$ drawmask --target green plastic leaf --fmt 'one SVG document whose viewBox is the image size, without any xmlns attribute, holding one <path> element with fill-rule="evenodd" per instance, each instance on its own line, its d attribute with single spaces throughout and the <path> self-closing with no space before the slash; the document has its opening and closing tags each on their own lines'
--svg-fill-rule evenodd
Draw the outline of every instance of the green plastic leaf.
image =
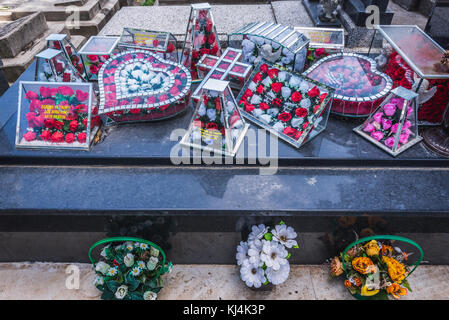
<svg viewBox="0 0 449 320">
<path fill-rule="evenodd" d="M 297 245 L 293 246 L 293 248 L 300 248 L 298 247 L 300 246 Z"/>
<path fill-rule="evenodd" d="M 279 224 L 280 225 L 285 225 L 285 222 L 281 220 Z"/>
<path fill-rule="evenodd" d="M 413 292 L 413 290 L 412 290 L 408 281 L 409 280 L 404 279 L 406 280 L 403 280 L 401 284 L 402 284 L 403 288 L 404 286 L 408 291 Z"/>
<path fill-rule="evenodd" d="M 109 291 L 105 291 L 101 296 L 101 299 L 106 300 L 114 300 L 115 298 L 114 294 Z"/>
<path fill-rule="evenodd" d="M 268 232 L 269 233 L 265 233 L 264 238 L 268 241 L 272 241 L 273 236 L 272 234 Z"/>
<path fill-rule="evenodd" d="M 291 257 L 291 253 L 288 253 L 287 257 L 286 255 L 286 259 L 289 259 Z"/>
<path fill-rule="evenodd" d="M 107 281 L 106 284 L 109 290 L 113 292 L 116 292 L 117 288 L 120 287 L 121 284 L 119 282 L 111 280 L 112 281 Z"/>
<path fill-rule="evenodd" d="M 143 294 L 138 292 L 131 292 L 127 294 L 127 297 L 128 295 L 131 300 L 144 300 L 143 298 Z"/>
</svg>

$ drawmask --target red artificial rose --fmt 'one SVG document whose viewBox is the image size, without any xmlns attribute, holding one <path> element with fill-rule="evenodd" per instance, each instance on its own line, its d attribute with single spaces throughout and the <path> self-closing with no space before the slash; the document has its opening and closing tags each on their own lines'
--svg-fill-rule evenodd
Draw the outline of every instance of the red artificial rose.
<svg viewBox="0 0 449 320">
<path fill-rule="evenodd" d="M 211 50 L 210 51 L 211 54 L 213 55 L 217 55 L 218 51 L 219 53 L 219 48 L 217 43 L 215 43 L 215 44 Z"/>
<path fill-rule="evenodd" d="M 306 129 L 309 123 L 310 122 L 307 122 L 303 124 L 302 128 L 305 129 Z"/>
<path fill-rule="evenodd" d="M 294 137 L 297 141 L 298 140 L 302 134 L 304 132 L 302 131 L 297 131 L 297 132 Z"/>
<path fill-rule="evenodd" d="M 33 100 L 38 98 L 38 94 L 36 94 L 36 93 L 32 91 L 28 91 L 25 96 L 25 98 L 29 100 Z"/>
<path fill-rule="evenodd" d="M 68 114 L 66 118 L 65 119 L 65 120 L 70 121 L 72 121 L 77 119 L 77 115 L 72 113 Z"/>
<path fill-rule="evenodd" d="M 277 83 L 272 83 L 271 88 L 275 93 L 279 93 L 280 92 L 283 85 L 281 82 L 275 82 Z"/>
<path fill-rule="evenodd" d="M 275 68 L 273 68 L 269 70 L 268 69 L 267 73 L 270 78 L 273 79 L 278 76 L 278 74 L 279 70 Z"/>
<path fill-rule="evenodd" d="M 213 24 L 211 20 L 209 19 L 207 19 L 206 24 L 206 32 L 211 32 L 212 30 Z"/>
<path fill-rule="evenodd" d="M 167 47 L 167 52 L 170 53 L 174 51 L 176 50 L 174 49 L 176 49 L 174 44 L 173 43 L 169 43 Z"/>
<path fill-rule="evenodd" d="M 316 105 L 314 108 L 314 113 L 315 113 L 319 110 L 320 106 L 321 105 Z"/>
<path fill-rule="evenodd" d="M 74 120 L 70 122 L 69 126 L 69 130 L 73 132 L 75 132 L 77 130 L 78 126 L 78 122 L 75 120 Z"/>
<path fill-rule="evenodd" d="M 211 122 L 206 125 L 206 129 L 211 130 L 218 130 L 218 125 L 215 123 Z"/>
<path fill-rule="evenodd" d="M 63 72 L 64 68 L 63 69 L 63 64 L 59 62 L 58 61 L 55 65 L 55 69 L 58 74 L 62 72 Z"/>
<path fill-rule="evenodd" d="M 285 122 L 289 121 L 292 117 L 290 113 L 288 112 L 283 112 L 278 115 L 278 119 L 284 122 Z"/>
<path fill-rule="evenodd" d="M 290 98 L 293 103 L 298 103 L 300 100 L 301 102 L 302 96 L 299 92 L 295 91 L 295 93 L 294 91 Z"/>
<path fill-rule="evenodd" d="M 308 91 L 308 93 L 307 93 L 310 98 L 316 97 L 320 95 L 320 91 L 315 85 L 313 88 Z"/>
<path fill-rule="evenodd" d="M 141 110 L 140 108 L 135 108 L 137 109 L 130 109 L 129 112 L 133 114 L 140 114 Z"/>
<path fill-rule="evenodd" d="M 51 132 L 48 130 L 43 130 L 41 133 L 40 138 L 45 141 L 46 141 L 50 140 L 51 136 Z"/>
<path fill-rule="evenodd" d="M 32 141 L 36 139 L 36 133 L 33 131 L 29 131 L 25 134 L 24 135 L 24 139 L 27 141 Z"/>
<path fill-rule="evenodd" d="M 64 141 L 64 135 L 60 132 L 56 132 L 52 134 L 50 139 L 52 143 L 53 142 L 60 142 Z"/>
<path fill-rule="evenodd" d="M 203 125 L 203 122 L 197 119 L 195 119 L 193 125 L 196 127 L 201 127 L 202 129 Z"/>
<path fill-rule="evenodd" d="M 294 136 L 297 132 L 297 130 L 291 127 L 286 127 L 283 131 L 283 133 L 289 136 Z"/>
<path fill-rule="evenodd" d="M 260 68 L 259 69 L 264 72 L 268 71 L 268 65 L 264 63 L 260 66 Z"/>
<path fill-rule="evenodd" d="M 158 47 L 159 43 L 160 42 L 156 39 L 154 40 L 153 41 L 153 47 Z"/>
<path fill-rule="evenodd" d="M 40 111 L 41 109 L 41 105 L 43 104 L 40 100 L 36 99 L 34 100 L 32 100 L 29 107 L 29 110 L 33 112 L 37 110 Z"/>
<path fill-rule="evenodd" d="M 256 90 L 258 92 L 256 93 L 262 94 L 265 88 L 263 87 L 265 86 L 259 85 Z"/>
<path fill-rule="evenodd" d="M 245 105 L 245 109 L 247 113 L 248 111 L 248 113 L 253 111 L 255 109 L 254 105 L 248 103 L 248 104 Z"/>
<path fill-rule="evenodd" d="M 95 62 L 99 61 L 99 59 L 97 55 L 87 55 L 88 60 L 93 63 L 97 63 Z"/>
<path fill-rule="evenodd" d="M 244 97 L 247 98 L 252 96 L 253 94 L 253 93 L 250 89 L 246 89 L 245 94 L 244 92 Z"/>
<path fill-rule="evenodd" d="M 88 106 L 84 104 L 81 104 L 77 105 L 74 109 L 75 112 L 79 113 L 83 113 L 87 112 L 88 108 Z"/>
<path fill-rule="evenodd" d="M 308 113 L 307 109 L 303 108 L 299 107 L 301 108 L 297 108 L 295 112 L 296 116 L 297 116 L 302 118 L 307 116 L 308 114 Z"/>
<path fill-rule="evenodd" d="M 101 120 L 100 116 L 96 116 L 92 118 L 91 121 L 91 127 L 95 127 L 100 125 L 101 124 Z"/>
<path fill-rule="evenodd" d="M 207 54 L 211 53 L 210 52 L 210 50 L 206 48 L 201 48 L 200 51 L 201 56 Z"/>
<path fill-rule="evenodd" d="M 66 86 L 62 86 L 58 88 L 58 93 L 64 96 L 68 96 L 69 97 L 75 94 L 74 90 L 70 87 Z M 67 104 L 65 105 L 68 105 L 68 101 Z M 62 102 L 61 103 L 62 105 Z"/>
<path fill-rule="evenodd" d="M 64 122 L 54 119 L 54 128 L 56 128 L 58 130 L 62 129 L 64 126 Z"/>
<path fill-rule="evenodd" d="M 214 43 L 216 38 L 214 33 L 211 33 L 208 38 L 208 44 L 212 45 Z"/>
<path fill-rule="evenodd" d="M 320 95 L 320 103 L 322 103 L 327 96 L 327 93 L 324 93 Z"/>
<path fill-rule="evenodd" d="M 86 141 L 87 136 L 85 132 L 82 132 L 78 134 L 77 137 L 78 142 L 83 143 L 87 142 Z"/>
<path fill-rule="evenodd" d="M 259 105 L 259 108 L 262 110 L 266 110 L 270 108 L 269 105 L 263 102 L 262 101 Z"/>
<path fill-rule="evenodd" d="M 93 115 L 97 115 L 98 113 L 98 108 L 99 107 L 95 106 L 92 108 L 92 113 Z M 86 111 L 87 113 L 87 108 Z"/>
<path fill-rule="evenodd" d="M 75 135 L 72 133 L 68 133 L 65 137 L 65 141 L 68 143 L 73 143 L 75 139 Z"/>
<path fill-rule="evenodd" d="M 63 82 L 69 82 L 71 81 L 71 77 L 70 73 L 64 73 L 63 76 Z"/>
<path fill-rule="evenodd" d="M 324 48 L 319 48 L 315 50 L 315 55 L 316 57 L 320 57 L 324 55 L 326 53 Z"/>
<path fill-rule="evenodd" d="M 59 42 L 55 41 L 53 41 L 53 47 L 57 50 L 61 50 L 61 47 Z"/>
<path fill-rule="evenodd" d="M 98 74 L 98 70 L 97 66 L 93 65 L 91 65 L 89 69 L 92 75 L 96 75 Z"/>
<path fill-rule="evenodd" d="M 54 126 L 55 120 L 53 119 L 45 119 L 44 122 L 44 126 L 48 128 L 53 128 Z"/>
<path fill-rule="evenodd" d="M 258 74 L 257 72 L 253 78 L 253 81 L 256 83 L 260 82 L 262 79 L 262 75 L 259 71 Z"/>
<path fill-rule="evenodd" d="M 51 89 L 47 87 L 41 87 L 39 90 L 40 94 L 43 98 L 47 98 L 51 96 Z"/>
<path fill-rule="evenodd" d="M 195 50 L 193 50 L 192 53 L 192 59 L 193 59 L 195 60 L 199 58 L 199 51 Z"/>
<path fill-rule="evenodd" d="M 82 102 L 88 99 L 89 95 L 89 93 L 88 92 L 84 92 L 80 90 L 76 90 L 76 97 L 79 102 Z"/>
</svg>

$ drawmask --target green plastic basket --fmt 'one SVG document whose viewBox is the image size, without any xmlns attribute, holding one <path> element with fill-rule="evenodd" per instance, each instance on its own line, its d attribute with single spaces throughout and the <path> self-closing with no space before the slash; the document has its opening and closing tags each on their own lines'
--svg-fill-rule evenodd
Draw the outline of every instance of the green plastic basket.
<svg viewBox="0 0 449 320">
<path fill-rule="evenodd" d="M 417 248 L 420 252 L 420 256 L 418 260 L 412 265 L 414 266 L 405 278 L 405 279 L 409 277 L 423 260 L 424 254 L 422 248 L 414 241 L 410 239 L 404 237 L 391 235 L 376 235 L 362 238 L 355 241 L 348 245 L 343 252 L 342 259 L 342 263 L 344 271 L 347 277 L 348 273 L 345 267 L 345 262 L 344 258 L 348 250 L 354 246 L 361 243 L 367 242 L 373 240 L 393 240 L 402 241 L 411 244 Z M 358 294 L 352 295 L 359 300 L 374 300 L 381 294 L 379 293 L 369 297 Z"/>
<path fill-rule="evenodd" d="M 156 278 L 164 274 L 169 271 L 172 266 L 172 264 L 170 261 L 167 266 L 165 264 L 166 260 L 166 256 L 164 251 L 157 245 L 147 240 L 139 238 L 131 237 L 113 237 L 104 239 L 98 241 L 91 246 L 88 253 L 89 258 L 95 269 L 97 261 L 92 257 L 92 253 L 93 249 L 100 245 L 113 242 L 123 242 L 130 241 L 147 244 L 156 249 L 160 252 L 163 257 L 161 267 L 155 277 Z"/>
</svg>

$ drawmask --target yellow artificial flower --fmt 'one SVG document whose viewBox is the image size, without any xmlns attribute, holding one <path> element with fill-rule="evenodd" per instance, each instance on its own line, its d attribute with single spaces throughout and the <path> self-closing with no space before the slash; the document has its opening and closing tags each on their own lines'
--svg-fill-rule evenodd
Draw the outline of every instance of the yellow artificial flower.
<svg viewBox="0 0 449 320">
<path fill-rule="evenodd" d="M 368 256 L 373 256 L 378 255 L 380 251 L 380 247 L 378 245 L 376 240 L 371 240 L 371 241 L 364 245 L 364 247 L 365 251 Z"/>
<path fill-rule="evenodd" d="M 371 259 L 367 257 L 357 257 L 352 260 L 352 267 L 357 271 L 362 274 L 374 273 L 377 272 L 377 267 L 376 267 Z"/>
<path fill-rule="evenodd" d="M 361 295 L 364 296 L 372 296 L 376 295 L 379 291 L 378 289 L 374 290 L 369 290 L 365 284 L 361 289 Z"/>
<path fill-rule="evenodd" d="M 405 277 L 405 270 L 406 272 L 404 265 L 395 259 L 391 257 L 386 256 L 382 256 L 382 261 L 386 264 L 388 269 L 388 273 L 392 281 L 397 282 L 400 284 Z"/>
<path fill-rule="evenodd" d="M 334 257 L 331 262 L 330 266 L 330 270 L 331 276 L 337 276 L 341 275 L 344 271 L 343 272 L 342 264 L 339 258 L 338 257 Z"/>
</svg>

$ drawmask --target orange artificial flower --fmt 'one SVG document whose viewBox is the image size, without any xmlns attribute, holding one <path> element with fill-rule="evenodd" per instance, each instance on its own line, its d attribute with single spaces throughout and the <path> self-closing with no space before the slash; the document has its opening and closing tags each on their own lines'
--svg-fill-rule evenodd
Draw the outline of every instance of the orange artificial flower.
<svg viewBox="0 0 449 320">
<path fill-rule="evenodd" d="M 351 286 L 351 282 L 349 280 L 345 280 L 344 283 L 344 284 L 346 288 L 350 288 Z"/>
<path fill-rule="evenodd" d="M 402 281 L 405 277 L 405 273 L 406 271 L 404 265 L 395 259 L 391 257 L 383 256 L 382 261 L 387 265 L 388 273 L 391 279 L 391 280 L 396 282 L 401 283 Z"/>
<path fill-rule="evenodd" d="M 394 298 L 396 299 L 400 299 L 400 296 L 404 296 L 407 295 L 407 289 L 403 287 L 396 283 L 394 283 L 388 287 L 386 288 L 387 293 L 393 295 Z"/>
<path fill-rule="evenodd" d="M 362 285 L 362 280 L 361 282 L 360 278 L 356 277 L 354 278 L 355 284 L 357 287 L 358 287 Z"/>
<path fill-rule="evenodd" d="M 377 267 L 376 267 L 371 259 L 367 257 L 357 257 L 352 260 L 352 267 L 357 271 L 362 274 L 374 273 L 377 272 Z"/>
</svg>

